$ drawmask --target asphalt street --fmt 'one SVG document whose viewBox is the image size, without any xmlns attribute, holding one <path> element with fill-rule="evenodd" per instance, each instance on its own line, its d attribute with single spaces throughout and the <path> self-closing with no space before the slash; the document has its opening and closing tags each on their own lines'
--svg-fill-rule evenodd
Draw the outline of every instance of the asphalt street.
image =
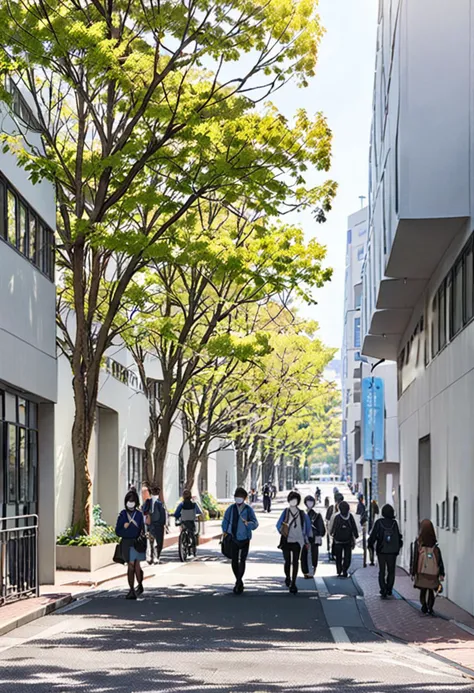
<svg viewBox="0 0 474 693">
<path fill-rule="evenodd" d="M 216 692 L 269 693 L 287 691 L 369 691 L 373 693 L 432 691 L 474 691 L 474 684 L 457 670 L 415 648 L 389 641 L 375 633 L 355 582 L 335 579 L 333 564 L 321 564 L 316 581 L 299 579 L 299 595 L 290 595 L 284 585 L 281 552 L 277 549 L 278 537 L 274 526 L 280 510 L 276 509 L 269 515 L 258 514 L 261 526 L 255 534 L 248 565 L 245 594 L 237 596 L 232 593 L 233 578 L 228 561 L 221 556 L 217 542 L 200 547 L 197 559 L 182 566 L 174 549 L 165 552 L 157 577 L 146 582 L 145 594 L 136 602 L 125 601 L 126 584 L 113 583 L 101 591 L 91 592 L 71 606 L 0 638 L 0 693 L 60 693 L 89 691 L 95 693 L 179 693 Z"/>
</svg>

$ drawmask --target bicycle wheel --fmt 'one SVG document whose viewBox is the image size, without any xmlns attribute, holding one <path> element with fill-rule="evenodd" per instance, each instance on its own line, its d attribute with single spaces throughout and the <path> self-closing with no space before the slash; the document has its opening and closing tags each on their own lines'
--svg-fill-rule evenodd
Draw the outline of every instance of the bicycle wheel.
<svg viewBox="0 0 474 693">
<path fill-rule="evenodd" d="M 179 556 L 181 562 L 185 562 L 187 560 L 188 554 L 187 542 L 186 533 L 185 531 L 182 531 L 179 538 L 179 542 L 178 546 Z"/>
</svg>

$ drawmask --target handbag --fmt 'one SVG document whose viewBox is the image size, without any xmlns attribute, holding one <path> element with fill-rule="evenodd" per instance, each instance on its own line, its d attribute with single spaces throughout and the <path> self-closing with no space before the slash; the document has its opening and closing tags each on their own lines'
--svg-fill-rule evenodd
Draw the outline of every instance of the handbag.
<svg viewBox="0 0 474 693">
<path fill-rule="evenodd" d="M 322 545 L 322 537 L 320 536 L 315 536 L 314 541 L 315 545 L 320 546 Z"/>
<path fill-rule="evenodd" d="M 134 547 L 137 552 L 138 553 L 142 553 L 140 554 L 146 553 L 147 546 L 147 542 L 145 533 L 142 531 L 139 536 L 135 539 L 134 543 Z"/>
<path fill-rule="evenodd" d="M 289 511 L 287 510 L 286 512 L 285 519 L 282 524 L 280 531 L 281 536 L 287 539 L 289 534 L 289 529 L 290 529 L 288 520 L 289 518 Z"/>
<path fill-rule="evenodd" d="M 227 534 L 222 536 L 221 541 L 221 551 L 224 556 L 225 557 L 229 559 L 233 558 L 232 557 L 232 540 L 231 535 Z"/>
<path fill-rule="evenodd" d="M 113 562 L 124 565 L 125 564 L 125 560 L 123 559 L 122 552 L 122 547 L 121 542 L 117 544 L 115 549 L 113 558 Z"/>
</svg>

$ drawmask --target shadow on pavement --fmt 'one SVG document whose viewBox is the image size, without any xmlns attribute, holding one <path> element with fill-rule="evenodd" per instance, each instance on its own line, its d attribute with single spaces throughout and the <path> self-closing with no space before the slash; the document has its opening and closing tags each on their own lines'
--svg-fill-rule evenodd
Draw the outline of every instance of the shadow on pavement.
<svg viewBox="0 0 474 693">
<path fill-rule="evenodd" d="M 233 683 L 212 683 L 197 676 L 173 673 L 169 671 L 151 666 L 147 668 L 132 667 L 111 671 L 105 669 L 78 672 L 63 666 L 49 666 L 24 664 L 23 666 L 10 668 L 0 684 L 0 692 L 5 693 L 26 693 L 34 689 L 37 693 L 91 692 L 110 693 L 133 693 L 144 691 L 151 693 L 203 693 L 276 693 L 289 692 L 288 681 L 272 681 L 249 677 L 245 682 L 237 681 Z M 347 677 L 332 678 L 326 682 L 298 685 L 297 690 L 302 693 L 347 693 L 357 691 L 368 693 L 424 693 L 428 690 L 435 690 L 432 685 L 422 683 L 406 684 L 395 683 L 389 684 L 376 681 L 362 681 Z M 472 684 L 445 683 L 436 685 L 437 691 L 457 691 L 472 690 Z"/>
</svg>

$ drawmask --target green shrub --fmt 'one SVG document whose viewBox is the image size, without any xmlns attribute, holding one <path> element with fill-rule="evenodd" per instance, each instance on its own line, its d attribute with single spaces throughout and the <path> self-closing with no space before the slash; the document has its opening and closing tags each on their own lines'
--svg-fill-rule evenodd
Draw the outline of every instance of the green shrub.
<svg viewBox="0 0 474 693">
<path fill-rule="evenodd" d="M 118 537 L 116 536 L 114 528 L 108 525 L 102 517 L 102 512 L 100 506 L 96 505 L 93 509 L 93 528 L 91 534 L 87 535 L 75 532 L 73 527 L 67 529 L 57 537 L 56 545 L 65 546 L 98 546 L 106 544 L 115 543 L 119 541 Z"/>
</svg>

